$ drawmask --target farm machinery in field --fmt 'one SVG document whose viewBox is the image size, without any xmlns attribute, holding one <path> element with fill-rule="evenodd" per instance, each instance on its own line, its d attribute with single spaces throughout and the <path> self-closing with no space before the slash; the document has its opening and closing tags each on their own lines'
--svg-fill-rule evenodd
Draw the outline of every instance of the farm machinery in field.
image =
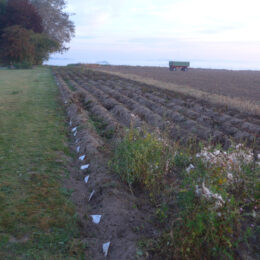
<svg viewBox="0 0 260 260">
<path fill-rule="evenodd" d="M 190 62 L 174 61 L 169 61 L 169 70 L 172 71 L 177 71 L 175 70 L 179 69 L 183 71 L 187 71 L 189 66 L 190 66 Z"/>
</svg>

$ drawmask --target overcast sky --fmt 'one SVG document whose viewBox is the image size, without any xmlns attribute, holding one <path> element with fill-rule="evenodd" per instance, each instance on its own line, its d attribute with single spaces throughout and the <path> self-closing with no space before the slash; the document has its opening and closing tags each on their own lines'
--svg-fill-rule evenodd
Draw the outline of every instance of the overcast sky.
<svg viewBox="0 0 260 260">
<path fill-rule="evenodd" d="M 213 1 L 207 0 L 81 0 L 68 0 L 68 11 L 76 14 L 71 17 L 76 26 L 76 36 L 70 44 L 70 51 L 64 54 L 61 58 L 87 62 L 94 62 L 106 60 L 111 63 L 118 64 L 130 64 L 153 65 L 165 65 L 169 59 L 192 61 L 195 66 L 215 67 L 220 66 L 233 67 L 245 65 L 249 69 L 260 68 L 260 36 L 260 0 L 217 0 Z"/>
</svg>

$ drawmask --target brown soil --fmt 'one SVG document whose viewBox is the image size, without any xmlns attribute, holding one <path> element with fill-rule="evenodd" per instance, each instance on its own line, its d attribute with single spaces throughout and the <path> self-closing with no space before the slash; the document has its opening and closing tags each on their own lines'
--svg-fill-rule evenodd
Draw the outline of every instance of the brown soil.
<svg viewBox="0 0 260 260">
<path fill-rule="evenodd" d="M 186 85 L 191 87 L 197 89 L 211 93 L 232 97 L 238 97 L 238 98 L 260 102 L 260 71 L 237 71 L 225 70 L 203 69 L 189 69 L 188 72 L 177 71 L 171 72 L 168 68 L 156 67 L 123 66 L 99 66 L 104 70 L 137 75 L 147 78 L 151 78 L 159 81 L 173 83 L 180 85 Z"/>
<path fill-rule="evenodd" d="M 210 139 L 215 143 L 220 143 L 227 148 L 230 144 L 230 138 L 236 142 L 245 142 L 249 145 L 253 145 L 256 153 L 260 151 L 260 116 L 255 116 L 235 110 L 229 110 L 225 107 L 217 106 L 177 93 L 104 73 L 95 71 L 66 68 L 61 68 L 55 71 L 55 76 L 61 92 L 67 111 L 70 130 L 78 125 L 77 135 L 72 135 L 72 142 L 71 146 L 77 155 L 73 164 L 76 170 L 72 170 L 70 179 L 66 185 L 75 190 L 73 197 L 79 216 L 79 224 L 81 228 L 81 237 L 88 242 L 87 259 L 104 259 L 102 252 L 102 244 L 109 241 L 111 245 L 107 259 L 137 259 L 138 241 L 158 235 L 160 231 L 150 226 L 149 221 L 153 215 L 141 195 L 135 197 L 129 190 L 108 168 L 108 161 L 111 156 L 111 151 L 113 144 L 124 131 L 124 127 L 135 126 L 145 126 L 149 131 L 158 129 L 169 134 L 170 138 L 186 142 L 191 138 L 202 141 L 206 141 Z M 91 222 L 90 215 L 102 215 L 100 224 L 96 225 Z M 90 164 L 90 168 L 84 172 L 78 169 L 84 164 Z M 78 160 L 79 155 L 87 155 L 83 163 Z M 83 178 L 89 174 L 89 181 L 86 185 Z M 88 202 L 89 195 L 95 190 L 93 198 Z M 149 259 L 149 253 L 145 252 L 143 259 Z M 98 125 L 92 122 L 97 119 Z M 80 152 L 76 153 L 78 147 L 80 147 Z M 112 136 L 105 134 L 110 133 L 112 129 Z"/>
<path fill-rule="evenodd" d="M 190 97 L 167 90 L 163 90 L 159 88 L 99 72 L 75 70 L 68 69 L 69 73 L 63 71 L 65 78 L 73 79 L 77 90 L 84 90 L 89 107 L 89 111 L 93 112 L 97 105 L 104 111 L 98 115 L 105 121 L 108 117 L 110 122 L 116 122 L 120 125 L 129 127 L 129 121 L 131 117 L 135 120 L 137 125 L 143 124 L 153 128 L 159 128 L 165 131 L 169 131 L 171 136 L 176 139 L 184 140 L 188 138 L 196 138 L 207 141 L 210 139 L 214 142 L 221 142 L 226 148 L 230 143 L 229 138 L 237 142 L 246 142 L 249 144 L 254 144 L 256 149 L 259 150 L 260 140 L 260 116 L 243 113 L 237 110 L 232 110 L 222 106 L 218 106 Z"/>
<path fill-rule="evenodd" d="M 147 223 L 149 216 L 148 211 L 138 209 L 142 207 L 142 200 L 139 196 L 138 200 L 134 195 L 130 193 L 128 188 L 118 180 L 118 177 L 110 173 L 107 167 L 108 161 L 109 147 L 104 141 L 89 124 L 90 119 L 87 111 L 83 109 L 77 96 L 70 91 L 66 84 L 60 76 L 56 74 L 56 79 L 66 108 L 70 130 L 78 126 L 76 137 L 71 133 L 71 147 L 75 152 L 76 156 L 75 160 L 71 162 L 71 172 L 70 177 L 65 184 L 66 188 L 73 190 L 72 199 L 76 207 L 78 216 L 78 223 L 80 228 L 81 242 L 87 242 L 86 259 L 105 259 L 102 249 L 102 244 L 111 241 L 108 255 L 106 259 L 136 259 L 137 245 L 138 241 L 152 234 L 152 230 Z M 103 215 L 99 224 L 94 224 L 91 219 L 90 215 Z M 89 164 L 89 168 L 85 171 L 80 170 L 80 165 Z M 78 157 L 83 154 L 87 156 L 83 161 L 79 161 Z M 89 180 L 87 184 L 84 181 L 85 176 L 89 175 Z M 92 191 L 96 191 L 90 201 L 89 198 Z M 79 146 L 79 152 L 76 151 Z"/>
</svg>

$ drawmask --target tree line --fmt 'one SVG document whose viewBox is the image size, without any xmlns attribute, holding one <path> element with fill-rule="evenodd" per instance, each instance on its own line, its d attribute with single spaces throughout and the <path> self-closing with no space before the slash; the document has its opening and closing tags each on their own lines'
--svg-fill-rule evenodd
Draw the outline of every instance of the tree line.
<svg viewBox="0 0 260 260">
<path fill-rule="evenodd" d="M 39 65 L 48 59 L 51 53 L 67 51 L 66 43 L 70 41 L 74 34 L 74 24 L 69 18 L 69 14 L 64 11 L 66 4 L 64 0 L 0 0 L 0 63 L 8 65 L 25 63 L 30 65 L 34 64 Z"/>
</svg>

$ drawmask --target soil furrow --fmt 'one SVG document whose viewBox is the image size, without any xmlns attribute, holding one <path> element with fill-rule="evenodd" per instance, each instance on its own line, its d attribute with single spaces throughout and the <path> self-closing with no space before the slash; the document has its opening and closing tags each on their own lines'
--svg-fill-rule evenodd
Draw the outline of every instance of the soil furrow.
<svg viewBox="0 0 260 260">
<path fill-rule="evenodd" d="M 115 84 L 110 88 L 100 80 L 99 83 L 101 84 L 96 87 L 87 83 L 89 89 L 91 87 L 91 91 L 96 93 L 102 100 L 107 94 L 119 101 L 121 104 L 125 104 L 131 111 L 135 113 L 142 118 L 152 126 L 157 126 L 161 129 L 170 129 L 171 136 L 173 136 L 176 138 L 180 138 L 180 136 L 187 136 L 191 135 L 199 137 L 201 139 L 207 140 L 211 137 L 213 141 L 218 142 L 222 142 L 224 145 L 227 141 L 224 136 L 224 134 L 219 131 L 213 131 L 212 132 L 210 128 L 206 128 L 198 124 L 195 120 L 190 120 L 177 113 L 177 114 L 168 109 L 161 105 L 148 100 L 133 92 L 127 91 L 123 91 L 119 92 L 117 88 L 117 84 Z M 149 117 L 149 114 L 158 115 L 158 119 Z M 149 110 L 143 106 L 140 104 L 143 104 L 148 107 Z M 174 123 L 174 127 L 171 123 L 170 122 Z M 87 77 L 84 78 L 87 80 Z"/>
<path fill-rule="evenodd" d="M 137 242 L 145 236 L 152 236 L 152 229 L 146 221 L 148 216 L 146 212 L 134 206 L 140 203 L 140 197 L 138 199 L 129 192 L 127 187 L 118 180 L 117 176 L 113 175 L 107 167 L 108 163 L 108 158 L 105 147 L 110 147 L 106 139 L 100 137 L 96 131 L 91 126 L 83 127 L 91 121 L 88 112 L 82 110 L 81 103 L 72 103 L 68 102 L 66 106 L 70 129 L 77 127 L 77 133 L 75 137 L 72 133 L 72 142 L 71 146 L 78 156 L 83 154 L 87 157 L 81 162 L 76 158 L 74 164 L 74 168 L 71 173 L 69 181 L 66 183 L 66 187 L 73 190 L 72 198 L 76 206 L 78 215 L 78 223 L 81 228 L 81 240 L 87 242 L 88 248 L 86 255 L 86 259 L 105 259 L 102 249 L 102 244 L 110 241 L 111 243 L 107 259 L 136 259 L 137 246 Z M 56 75 L 56 80 L 59 86 L 62 97 L 64 101 L 75 99 L 72 92 L 68 89 L 66 85 L 58 75 Z M 99 225 L 92 222 L 91 215 L 102 215 Z M 89 163 L 89 168 L 85 171 L 80 170 L 80 165 Z M 89 183 L 84 183 L 85 176 L 89 176 Z M 94 190 L 95 193 L 89 202 L 89 196 Z"/>
<path fill-rule="evenodd" d="M 166 90 L 160 90 L 156 87 L 151 86 L 99 72 L 79 70 L 70 70 L 66 75 L 68 80 L 73 77 L 78 84 L 91 92 L 105 108 L 121 122 L 128 126 L 131 119 L 131 114 L 136 114 L 138 121 L 135 126 L 139 125 L 140 121 L 144 121 L 153 127 L 158 127 L 161 129 L 169 128 L 169 122 L 171 127 L 172 136 L 181 137 L 194 136 L 204 140 L 212 139 L 213 141 L 222 143 L 227 148 L 230 143 L 227 138 L 232 138 L 235 142 L 246 142 L 259 148 L 260 140 L 260 126 L 256 123 L 260 120 L 256 117 L 251 121 L 252 116 L 248 115 L 243 115 L 237 111 L 225 110 L 225 108 L 207 104 L 207 103 Z"/>
</svg>

